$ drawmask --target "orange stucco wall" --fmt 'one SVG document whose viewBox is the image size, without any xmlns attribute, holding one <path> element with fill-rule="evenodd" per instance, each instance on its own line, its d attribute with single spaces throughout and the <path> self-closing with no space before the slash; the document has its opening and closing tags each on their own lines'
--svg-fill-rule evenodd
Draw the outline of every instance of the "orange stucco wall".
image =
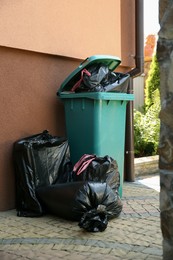
<svg viewBox="0 0 173 260">
<path fill-rule="evenodd" d="M 61 83 L 68 74 L 78 66 L 79 62 L 50 55 L 38 54 L 38 53 L 0 47 L 0 87 L 1 91 L 0 98 L 0 124 L 1 122 L 0 138 L 0 210 L 4 210 L 15 207 L 15 196 L 14 173 L 12 159 L 12 150 L 14 142 L 19 139 L 33 134 L 41 132 L 45 129 L 49 130 L 52 135 L 65 136 L 65 127 L 63 105 L 57 98 L 56 92 Z"/>
<path fill-rule="evenodd" d="M 84 59 L 89 56 L 96 54 L 108 54 L 117 56 L 122 58 L 122 65 L 130 67 L 134 61 L 133 57 L 135 49 L 130 47 L 134 45 L 133 19 L 134 19 L 134 0 L 110 0 L 106 2 L 103 0 L 88 1 L 70 0 L 53 0 L 49 1 L 45 0 L 22 0 L 20 1 L 3 1 L 3 6 L 1 3 L 0 14 L 0 35 L 1 33 L 0 45 L 46 53 L 55 54 L 71 57 Z M 125 49 L 125 45 L 129 47 Z"/>
<path fill-rule="evenodd" d="M 121 47 L 119 35 L 120 35 L 120 0 L 110 0 L 105 4 L 104 0 L 87 1 L 71 0 L 53 0 L 49 1 L 45 0 L 23 0 L 21 1 L 13 1 L 9 4 L 4 1 L 4 5 L 2 9 L 0 9 L 0 18 L 1 44 L 12 47 L 23 48 L 29 50 L 33 50 L 40 51 L 44 53 L 51 53 L 80 58 L 84 58 L 92 53 L 102 53 L 106 54 L 107 52 L 120 56 Z"/>
</svg>

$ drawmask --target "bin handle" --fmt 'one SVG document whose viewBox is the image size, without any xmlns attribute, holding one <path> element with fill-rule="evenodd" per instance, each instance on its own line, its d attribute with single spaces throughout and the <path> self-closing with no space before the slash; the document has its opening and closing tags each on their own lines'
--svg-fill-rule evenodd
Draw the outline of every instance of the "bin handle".
<svg viewBox="0 0 173 260">
<path fill-rule="evenodd" d="M 89 76 L 91 76 L 91 74 L 88 70 L 84 69 L 81 71 L 81 76 L 80 80 L 76 82 L 74 86 L 72 87 L 71 92 L 73 92 L 80 86 L 83 79 L 83 75 L 85 74 Z"/>
</svg>

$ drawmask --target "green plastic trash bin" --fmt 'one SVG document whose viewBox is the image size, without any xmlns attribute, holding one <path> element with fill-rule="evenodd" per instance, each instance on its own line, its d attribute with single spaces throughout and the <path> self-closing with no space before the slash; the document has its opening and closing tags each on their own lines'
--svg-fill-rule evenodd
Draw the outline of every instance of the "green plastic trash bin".
<svg viewBox="0 0 173 260">
<path fill-rule="evenodd" d="M 132 94 L 109 92 L 96 92 L 72 93 L 69 91 L 77 79 L 79 79 L 81 70 L 88 62 L 80 66 L 63 82 L 57 94 L 64 103 L 65 108 L 66 126 L 67 136 L 69 143 L 71 158 L 74 165 L 78 161 L 83 154 L 95 154 L 98 156 L 102 156 L 109 155 L 117 161 L 120 174 L 120 186 L 119 193 L 122 198 L 122 192 L 124 169 L 124 157 L 125 135 L 126 108 L 127 102 L 134 99 L 134 95 Z M 107 64 L 111 64 L 111 70 L 112 70 L 119 65 L 120 61 L 117 57 L 107 56 L 99 56 L 101 55 L 89 57 L 90 61 L 94 62 L 102 60 Z M 76 80 L 74 82 L 74 76 Z"/>
</svg>

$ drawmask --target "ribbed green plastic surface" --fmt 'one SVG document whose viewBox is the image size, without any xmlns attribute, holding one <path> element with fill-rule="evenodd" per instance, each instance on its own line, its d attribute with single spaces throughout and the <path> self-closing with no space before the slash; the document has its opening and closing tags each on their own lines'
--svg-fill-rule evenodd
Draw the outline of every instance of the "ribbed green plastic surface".
<svg viewBox="0 0 173 260">
<path fill-rule="evenodd" d="M 117 161 L 120 174 L 120 187 L 119 192 L 122 197 L 122 192 L 124 169 L 124 156 L 125 134 L 126 106 L 128 101 L 134 99 L 134 95 L 130 94 L 103 92 L 93 93 L 68 94 L 62 93 L 60 97 L 64 103 L 65 108 L 66 124 L 67 136 L 70 147 L 71 159 L 73 163 L 77 162 L 83 154 L 95 154 L 98 156 L 102 156 L 109 155 Z"/>
<path fill-rule="evenodd" d="M 134 95 L 132 94 L 121 93 L 109 92 L 89 92 L 77 93 L 67 92 L 63 92 L 59 95 L 61 99 L 72 99 L 70 98 L 78 99 L 83 98 L 100 100 L 125 100 L 127 101 L 134 100 Z"/>
</svg>

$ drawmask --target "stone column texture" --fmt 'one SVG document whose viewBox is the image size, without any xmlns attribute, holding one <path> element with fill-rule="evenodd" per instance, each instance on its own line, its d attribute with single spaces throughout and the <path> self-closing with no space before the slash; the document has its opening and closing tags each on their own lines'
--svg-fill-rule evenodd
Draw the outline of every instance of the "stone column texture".
<svg viewBox="0 0 173 260">
<path fill-rule="evenodd" d="M 159 0 L 159 16 L 160 30 L 158 34 L 157 50 L 157 54 L 160 70 L 160 82 L 161 104 L 160 118 L 161 122 L 160 136 L 159 153 L 160 184 L 161 189 L 160 192 L 160 207 L 161 227 L 163 238 L 163 260 L 173 260 L 173 0 Z"/>
</svg>

